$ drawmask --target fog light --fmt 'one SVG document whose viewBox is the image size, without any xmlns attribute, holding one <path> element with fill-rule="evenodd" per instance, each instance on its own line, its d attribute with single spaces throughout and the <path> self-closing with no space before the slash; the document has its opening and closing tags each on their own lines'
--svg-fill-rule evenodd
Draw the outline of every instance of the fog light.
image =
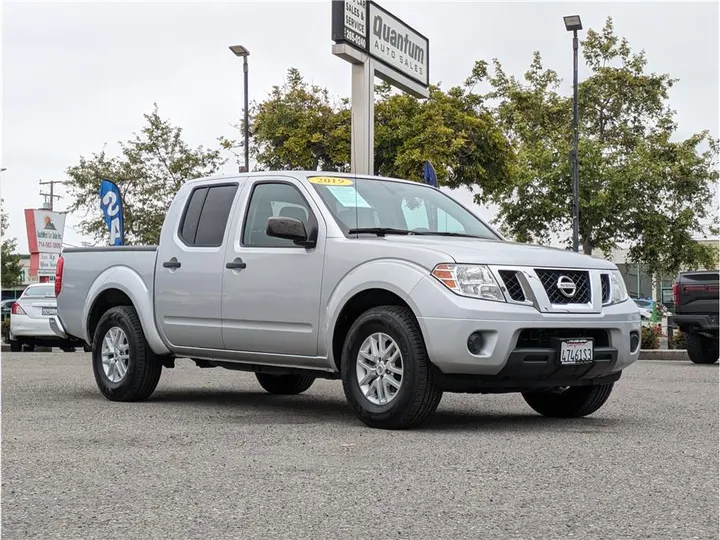
<svg viewBox="0 0 720 540">
<path fill-rule="evenodd" d="M 481 332 L 473 332 L 469 337 L 467 341 L 467 346 L 470 353 L 474 355 L 480 354 L 482 350 L 485 341 Z"/>
<path fill-rule="evenodd" d="M 630 334 L 630 348 L 631 352 L 635 352 L 637 349 L 639 345 L 640 341 L 639 333 L 633 330 Z"/>
</svg>

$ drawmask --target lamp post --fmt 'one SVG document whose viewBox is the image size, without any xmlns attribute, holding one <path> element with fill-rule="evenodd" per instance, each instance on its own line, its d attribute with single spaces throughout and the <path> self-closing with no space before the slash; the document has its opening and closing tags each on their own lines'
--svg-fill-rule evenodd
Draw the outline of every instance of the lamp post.
<svg viewBox="0 0 720 540">
<path fill-rule="evenodd" d="M 573 190 L 573 251 L 579 252 L 579 182 L 578 159 L 578 41 L 577 32 L 582 29 L 582 23 L 579 15 L 564 16 L 565 30 L 573 32 L 573 139 L 572 162 Z"/>
<path fill-rule="evenodd" d="M 244 86 L 244 172 L 249 172 L 249 130 L 248 107 L 248 61 L 249 51 L 244 47 L 240 45 L 233 45 L 228 48 L 237 56 L 243 58 Z"/>
</svg>

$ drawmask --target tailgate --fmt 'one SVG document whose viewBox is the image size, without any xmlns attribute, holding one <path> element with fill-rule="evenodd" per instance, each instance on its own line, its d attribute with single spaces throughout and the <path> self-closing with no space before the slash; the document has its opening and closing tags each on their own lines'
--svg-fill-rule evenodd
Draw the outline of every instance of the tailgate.
<svg viewBox="0 0 720 540">
<path fill-rule="evenodd" d="M 718 287 L 720 275 L 718 272 L 690 272 L 681 275 L 678 285 L 679 303 L 676 307 L 676 313 L 711 314 L 717 314 L 719 309 L 718 292 Z"/>
</svg>

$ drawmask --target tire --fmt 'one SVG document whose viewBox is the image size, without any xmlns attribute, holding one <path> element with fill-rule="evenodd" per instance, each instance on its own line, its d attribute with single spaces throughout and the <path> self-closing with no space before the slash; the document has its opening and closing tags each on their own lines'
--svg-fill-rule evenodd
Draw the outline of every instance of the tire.
<svg viewBox="0 0 720 540">
<path fill-rule="evenodd" d="M 711 338 L 694 333 L 688 333 L 686 336 L 686 347 L 687 353 L 691 361 L 696 364 L 712 364 L 718 361 L 719 354 L 717 341 Z"/>
<path fill-rule="evenodd" d="M 148 345 L 135 309 L 130 306 L 116 306 L 104 313 L 99 322 L 94 335 L 92 357 L 93 369 L 97 385 L 104 397 L 112 401 L 140 401 L 148 398 L 154 391 L 159 381 L 163 365 Z M 110 341 L 117 327 L 127 338 L 127 346 L 122 345 L 125 339 L 118 340 L 121 344 L 117 349 L 121 351 L 127 350 L 126 368 L 120 380 L 111 380 L 111 376 L 115 378 L 119 377 L 119 370 L 109 368 L 109 375 L 103 367 L 103 344 L 106 336 Z"/>
<path fill-rule="evenodd" d="M 352 325 L 345 340 L 341 360 L 341 373 L 346 399 L 357 417 L 369 427 L 385 429 L 404 429 L 420 425 L 431 414 L 436 410 L 442 397 L 442 391 L 434 384 L 432 368 L 420 329 L 411 311 L 404 306 L 379 306 L 364 312 Z M 384 335 L 393 341 L 393 345 L 383 337 L 388 350 L 399 350 L 402 374 L 386 369 L 386 363 L 398 369 L 397 361 L 383 362 L 380 368 L 383 374 L 377 380 L 365 385 L 368 389 L 363 391 L 358 380 L 358 370 L 364 370 L 364 378 L 372 376 L 373 370 L 367 370 L 358 362 L 361 349 L 374 336 Z M 397 384 L 397 376 L 401 376 L 399 388 L 388 386 L 387 378 L 393 378 Z M 371 365 L 366 356 L 362 361 L 367 366 Z M 384 404 L 380 394 L 381 388 L 385 399 Z"/>
<path fill-rule="evenodd" d="M 523 397 L 530 407 L 543 416 L 558 418 L 573 418 L 587 416 L 599 410 L 609 398 L 615 383 L 606 384 L 571 387 L 559 392 L 555 391 L 543 391 L 522 393 Z"/>
<path fill-rule="evenodd" d="M 23 347 L 22 343 L 16 340 L 11 340 L 10 343 L 10 351 L 13 352 L 22 352 Z"/>
<path fill-rule="evenodd" d="M 285 395 L 290 395 L 299 394 L 309 389 L 316 379 L 313 376 L 289 374 L 281 375 L 276 375 L 261 373 L 256 373 L 256 377 L 260 385 L 270 394 Z"/>
</svg>

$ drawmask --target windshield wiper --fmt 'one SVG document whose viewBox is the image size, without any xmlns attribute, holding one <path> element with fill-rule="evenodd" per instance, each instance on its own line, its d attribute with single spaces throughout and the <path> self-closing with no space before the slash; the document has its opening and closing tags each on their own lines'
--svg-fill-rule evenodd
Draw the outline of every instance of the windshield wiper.
<svg viewBox="0 0 720 540">
<path fill-rule="evenodd" d="M 384 236 L 387 234 L 405 235 L 414 234 L 412 231 L 400 229 L 391 228 L 375 227 L 371 228 L 369 227 L 367 228 L 356 228 L 348 230 L 348 234 L 352 234 L 365 233 L 375 234 L 378 236 Z"/>
<path fill-rule="evenodd" d="M 401 229 L 377 227 L 371 228 L 357 228 L 348 230 L 348 234 L 366 233 L 375 234 L 378 236 L 384 236 L 388 234 L 403 235 L 431 235 L 456 237 L 481 238 L 480 236 L 462 233 L 452 232 L 426 231 L 416 231 Z"/>
<path fill-rule="evenodd" d="M 420 232 L 412 232 L 412 234 L 419 235 L 427 235 L 448 236 L 457 237 L 478 238 L 484 238 L 476 235 L 454 232 L 450 232 L 428 231 L 422 231 Z"/>
</svg>

